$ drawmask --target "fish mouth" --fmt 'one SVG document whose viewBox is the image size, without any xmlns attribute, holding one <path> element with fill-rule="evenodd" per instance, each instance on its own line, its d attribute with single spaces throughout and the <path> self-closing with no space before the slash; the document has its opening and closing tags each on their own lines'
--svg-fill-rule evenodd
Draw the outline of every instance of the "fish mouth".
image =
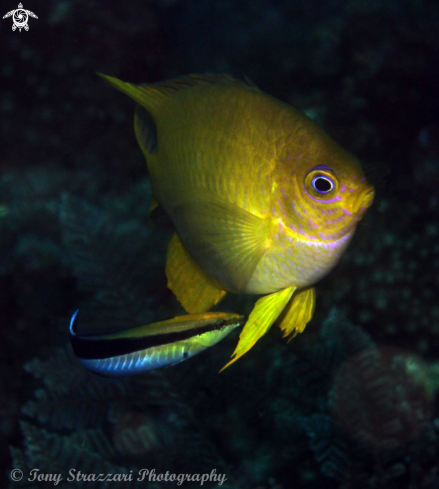
<svg viewBox="0 0 439 489">
<path fill-rule="evenodd" d="M 373 186 L 369 186 L 361 192 L 355 200 L 353 207 L 354 209 L 354 213 L 362 215 L 373 203 L 375 195 L 375 190 Z"/>
<path fill-rule="evenodd" d="M 363 207 L 367 209 L 368 208 L 372 205 L 375 197 L 375 190 L 372 186 L 371 188 L 367 190 L 364 194 L 363 199 Z"/>
</svg>

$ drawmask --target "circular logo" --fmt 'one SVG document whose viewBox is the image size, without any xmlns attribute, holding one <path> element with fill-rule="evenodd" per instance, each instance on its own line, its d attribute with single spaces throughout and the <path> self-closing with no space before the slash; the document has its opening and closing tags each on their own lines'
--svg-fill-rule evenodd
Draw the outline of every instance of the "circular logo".
<svg viewBox="0 0 439 489">
<path fill-rule="evenodd" d="M 12 31 L 14 31 L 18 28 L 21 33 L 21 28 L 28 32 L 29 28 L 28 21 L 30 17 L 38 19 L 38 17 L 32 11 L 24 9 L 22 4 L 20 2 L 17 9 L 7 12 L 3 17 L 3 19 L 10 17 L 12 17 L 13 24 L 12 27 Z"/>
<path fill-rule="evenodd" d="M 23 472 L 19 469 L 13 469 L 11 472 L 10 477 L 12 481 L 20 481 L 23 477 Z"/>
<path fill-rule="evenodd" d="M 23 28 L 27 23 L 28 19 L 28 15 L 25 9 L 16 9 L 13 15 L 13 21 L 17 28 Z"/>
</svg>

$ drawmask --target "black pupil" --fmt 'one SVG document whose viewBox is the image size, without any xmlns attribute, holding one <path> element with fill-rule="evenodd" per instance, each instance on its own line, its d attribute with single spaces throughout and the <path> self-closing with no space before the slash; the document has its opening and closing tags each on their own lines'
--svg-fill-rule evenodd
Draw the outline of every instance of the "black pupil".
<svg viewBox="0 0 439 489">
<path fill-rule="evenodd" d="M 314 184 L 316 189 L 320 192 L 327 192 L 331 190 L 332 186 L 331 182 L 327 179 L 322 177 L 318 177 L 320 178 L 315 179 Z"/>
</svg>

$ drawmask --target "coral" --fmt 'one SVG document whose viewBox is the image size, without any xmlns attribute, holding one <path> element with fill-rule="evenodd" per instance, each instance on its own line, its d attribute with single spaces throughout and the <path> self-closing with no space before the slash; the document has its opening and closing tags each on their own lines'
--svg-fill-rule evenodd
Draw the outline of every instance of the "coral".
<svg viewBox="0 0 439 489">
<path fill-rule="evenodd" d="M 367 223 L 358 229 L 358 235 L 352 248 L 348 249 L 336 274 L 323 283 L 320 288 L 322 302 L 327 308 L 334 302 L 346 311 L 354 321 L 364 325 L 379 339 L 405 349 L 415 348 L 416 353 L 432 359 L 436 357 L 439 344 L 439 311 L 436 291 L 438 282 L 439 258 L 439 247 L 436 238 L 439 234 L 438 217 L 438 209 L 428 209 L 421 200 L 407 202 L 403 213 L 399 219 L 393 218 L 399 206 L 398 202 L 385 199 L 378 203 L 378 209 L 374 211 L 369 223 L 373 222 L 374 230 L 372 234 Z M 336 291 L 331 298 L 328 293 L 329 289 Z"/>
<path fill-rule="evenodd" d="M 333 335 L 336 342 L 343 344 L 346 359 L 333 366 L 331 386 L 321 413 L 305 417 L 305 425 L 312 449 L 325 474 L 340 481 L 342 488 L 374 487 L 399 489 L 403 487 L 430 488 L 438 469 L 437 460 L 439 449 L 436 425 L 432 421 L 432 400 L 424 386 L 406 367 L 406 353 L 395 349 L 378 348 L 365 334 L 351 326 L 340 317 L 326 322 L 326 334 Z M 342 329 L 350 336 L 347 343 L 347 337 L 339 334 Z M 363 348 L 357 348 L 362 342 Z"/>
<path fill-rule="evenodd" d="M 142 325 L 154 321 L 154 312 L 158 307 L 157 291 L 166 289 L 165 275 L 163 268 L 164 258 L 163 235 L 144 224 L 138 219 L 116 220 L 108 213 L 95 207 L 80 199 L 64 194 L 60 208 L 60 220 L 65 249 L 69 254 L 73 273 L 78 279 L 79 290 L 93 295 L 93 300 L 81 308 L 82 324 L 92 324 L 94 331 L 121 329 Z M 163 308 L 163 296 L 159 298 Z"/>
<path fill-rule="evenodd" d="M 65 474 L 60 487 L 67 486 L 69 469 L 76 466 L 84 473 L 105 473 L 129 475 L 133 471 L 137 473 L 147 465 L 158 473 L 209 473 L 214 469 L 233 482 L 233 475 L 214 445 L 199 426 L 191 409 L 180 397 L 164 372 L 157 372 L 127 380 L 115 381 L 93 376 L 80 366 L 70 349 L 58 349 L 46 362 L 36 359 L 26 364 L 25 369 L 44 383 L 44 387 L 35 391 L 35 399 L 27 402 L 21 410 L 28 420 L 20 422 L 25 448 L 12 450 L 14 467 L 28 473 L 37 466 L 42 473 L 55 472 Z M 64 195 L 60 208 L 60 222 L 65 247 L 70 253 L 72 269 L 78 279 L 79 289 L 85 294 L 81 314 L 84 318 L 82 326 L 92 323 L 94 328 L 117 329 L 139 325 L 152 320 L 157 311 L 155 291 L 165 288 L 156 280 L 149 282 L 144 278 L 157 268 L 161 258 L 156 250 L 163 238 L 161 233 L 141 226 L 136 219 L 121 222 L 117 220 L 117 210 L 113 209 L 111 214 L 73 196 Z M 145 487 L 143 482 L 122 480 L 121 487 Z M 154 257 L 145 259 L 150 248 Z M 147 487 L 157 487 L 153 480 Z M 163 307 L 163 296 L 159 302 Z M 54 467 L 53 455 L 57 462 Z"/>
<path fill-rule="evenodd" d="M 69 487 L 69 471 L 73 468 L 89 474 L 139 474 L 142 468 L 154 469 L 158 473 L 209 473 L 214 469 L 220 474 L 226 474 L 228 481 L 222 487 L 237 487 L 230 469 L 209 439 L 197 425 L 195 417 L 190 407 L 184 402 L 163 372 L 153 372 L 148 375 L 120 381 L 114 381 L 93 376 L 84 370 L 78 363 L 69 348 L 59 350 L 46 361 L 35 359 L 25 366 L 27 371 L 44 382 L 44 387 L 35 391 L 35 398 L 24 405 L 22 411 L 28 420 L 20 422 L 24 441 L 24 449 L 12 448 L 13 466 L 22 470 L 27 476 L 33 468 L 37 468 L 43 473 L 62 474 L 64 479 L 58 487 Z M 135 479 L 104 484 L 100 487 L 145 487 L 158 488 L 160 484 L 153 482 L 140 482 Z M 87 486 L 87 481 L 77 482 L 78 487 Z"/>
</svg>

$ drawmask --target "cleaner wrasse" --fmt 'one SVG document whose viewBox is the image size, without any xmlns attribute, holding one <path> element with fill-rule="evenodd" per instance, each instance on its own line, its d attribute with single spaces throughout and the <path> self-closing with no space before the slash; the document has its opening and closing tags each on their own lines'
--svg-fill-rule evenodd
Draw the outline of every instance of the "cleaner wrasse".
<svg viewBox="0 0 439 489">
<path fill-rule="evenodd" d="M 220 341 L 234 329 L 244 324 L 244 317 L 236 314 L 216 312 L 194 315 L 178 316 L 173 319 L 149 324 L 121 331 L 96 334 L 78 334 L 76 330 L 76 323 L 78 310 L 71 317 L 70 328 L 70 337 L 73 350 L 80 363 L 89 370 L 97 374 L 110 377 L 124 377 L 172 365 L 188 359 L 214 345 Z"/>
</svg>

